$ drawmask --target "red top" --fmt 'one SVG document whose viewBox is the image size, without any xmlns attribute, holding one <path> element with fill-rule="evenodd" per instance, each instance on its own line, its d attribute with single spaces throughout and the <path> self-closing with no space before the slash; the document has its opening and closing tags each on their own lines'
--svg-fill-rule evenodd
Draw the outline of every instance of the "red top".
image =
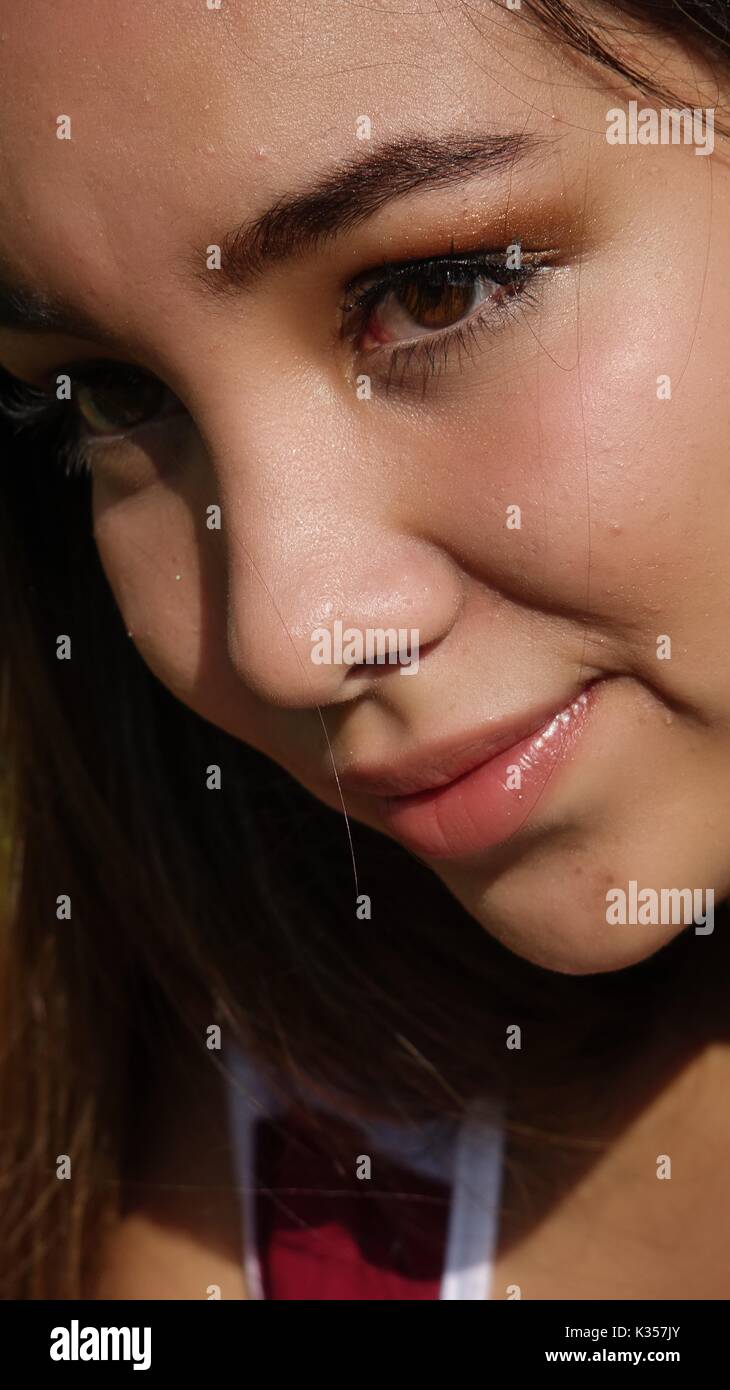
<svg viewBox="0 0 730 1390">
<path fill-rule="evenodd" d="M 244 1261 L 249 1297 L 280 1300 L 482 1300 L 490 1297 L 492 1266 L 498 1231 L 504 1131 L 501 1107 L 485 1102 L 475 1103 L 458 1123 L 446 1117 L 434 1117 L 419 1124 L 350 1119 L 308 1092 L 287 1105 L 239 1047 L 232 1050 L 229 1096 L 231 1125 L 242 1203 Z"/>
<path fill-rule="evenodd" d="M 445 1254 L 451 1188 L 446 1183 L 416 1174 L 375 1151 L 366 1133 L 329 1117 L 314 1124 L 307 1116 L 290 1114 L 283 1121 L 260 1120 L 256 1126 L 257 1237 L 264 1298 L 282 1300 L 411 1300 L 438 1299 Z M 371 1178 L 357 1177 L 358 1156 L 369 1156 Z M 335 1155 L 334 1125 L 340 1138 Z"/>
</svg>

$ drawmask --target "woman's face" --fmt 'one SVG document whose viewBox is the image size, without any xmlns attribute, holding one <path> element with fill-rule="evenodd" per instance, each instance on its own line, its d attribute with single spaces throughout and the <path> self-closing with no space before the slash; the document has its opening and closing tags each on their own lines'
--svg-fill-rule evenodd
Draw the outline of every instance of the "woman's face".
<svg viewBox="0 0 730 1390">
<path fill-rule="evenodd" d="M 81 383 L 89 361 L 132 365 L 160 380 L 167 392 L 122 376 L 78 387 L 76 402 L 92 477 L 95 539 L 130 636 L 155 674 L 188 706 L 277 761 L 324 802 L 396 838 L 431 867 L 473 916 L 518 954 L 562 972 L 607 971 L 649 955 L 683 927 L 609 922 L 611 889 L 730 889 L 730 528 L 728 371 L 730 176 L 720 141 L 711 159 L 690 145 L 608 143 L 608 111 L 630 100 L 501 3 L 368 6 L 313 0 L 300 9 L 278 0 L 208 8 L 205 0 L 165 0 L 130 8 L 37 0 L 2 19 L 0 262 L 4 281 L 72 314 L 66 332 L 49 319 L 0 331 L 0 364 L 19 377 L 54 389 L 59 373 Z M 657 37 L 643 58 L 685 90 L 693 68 Z M 407 635 L 399 662 L 355 661 L 386 630 Z M 693 104 L 712 104 L 710 83 Z"/>
</svg>

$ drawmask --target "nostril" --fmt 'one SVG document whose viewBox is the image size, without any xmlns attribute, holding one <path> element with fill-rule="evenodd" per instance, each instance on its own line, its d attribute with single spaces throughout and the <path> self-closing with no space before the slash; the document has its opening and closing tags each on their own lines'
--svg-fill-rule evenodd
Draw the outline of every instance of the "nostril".
<svg viewBox="0 0 730 1390">
<path fill-rule="evenodd" d="M 418 628 L 372 627 L 345 627 L 341 620 L 336 620 L 331 628 L 318 628 L 312 635 L 313 646 L 312 659 L 318 664 L 325 664 L 340 668 L 362 668 L 389 665 L 410 666 L 418 662 L 420 646 L 420 634 Z"/>
<path fill-rule="evenodd" d="M 342 664 L 350 668 L 346 671 L 345 679 L 371 671 L 384 674 L 390 671 L 413 672 L 417 670 L 424 655 L 439 643 L 437 639 L 421 645 L 418 629 L 363 629 L 360 642 L 351 642 L 349 649 L 343 645 Z"/>
</svg>

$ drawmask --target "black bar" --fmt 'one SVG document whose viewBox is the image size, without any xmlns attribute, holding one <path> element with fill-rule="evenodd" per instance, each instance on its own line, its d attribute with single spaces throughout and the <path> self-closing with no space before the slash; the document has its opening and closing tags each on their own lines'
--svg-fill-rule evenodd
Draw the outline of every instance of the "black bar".
<svg viewBox="0 0 730 1390">
<path fill-rule="evenodd" d="M 580 1367 L 616 1366 L 632 1371 L 658 1365 L 666 1372 L 717 1370 L 722 1379 L 728 1338 L 727 1301 L 484 1302 L 465 1323 L 459 1314 L 455 1325 L 446 1311 L 440 1324 L 434 1321 L 434 1304 L 427 1322 L 373 1324 L 372 1310 L 353 1335 L 342 1323 L 344 1303 L 319 1321 L 311 1303 L 306 1322 L 290 1325 L 293 1310 L 274 1315 L 270 1304 L 203 1300 L 195 1302 L 117 1301 L 0 1303 L 0 1337 L 6 1366 L 11 1357 L 23 1372 L 39 1374 L 41 1385 L 52 1385 L 59 1376 L 73 1374 L 78 1384 L 99 1384 L 99 1374 L 132 1377 L 132 1384 L 179 1373 L 184 1384 L 210 1385 L 213 1374 L 246 1385 L 250 1377 L 278 1376 L 289 1358 L 298 1372 L 361 1381 L 370 1366 L 375 1386 L 401 1372 L 412 1382 L 422 1364 L 433 1377 L 436 1351 L 442 1355 L 450 1386 L 478 1374 L 487 1386 L 551 1365 L 580 1373 Z M 101 1359 L 102 1350 L 127 1353 L 127 1359 Z M 51 1345 L 70 1359 L 52 1359 Z M 82 1350 L 97 1353 L 100 1359 L 83 1359 Z M 118 1329 L 108 1336 L 101 1329 Z"/>
</svg>

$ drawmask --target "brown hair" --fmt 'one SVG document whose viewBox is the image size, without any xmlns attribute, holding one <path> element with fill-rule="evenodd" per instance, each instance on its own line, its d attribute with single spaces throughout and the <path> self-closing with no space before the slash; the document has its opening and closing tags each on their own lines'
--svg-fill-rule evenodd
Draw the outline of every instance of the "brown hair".
<svg viewBox="0 0 730 1390">
<path fill-rule="evenodd" d="M 17 435 L 0 419 L 0 719 L 1 871 L 0 940 L 0 1254 L 3 1297 L 73 1297 L 82 1293 L 100 1233 L 118 1208 L 128 1122 L 137 1080 L 164 1030 L 180 1019 L 203 1053 L 208 1025 L 218 1022 L 225 1042 L 237 1036 L 283 1087 L 303 1076 L 356 1111 L 395 1117 L 461 1112 L 473 1095 L 503 1095 L 528 1162 L 535 1135 L 560 1111 L 585 1116 L 600 1085 L 652 1036 L 656 1005 L 682 986 L 689 1018 L 701 1012 L 687 1000 L 687 937 L 633 970 L 589 978 L 554 977 L 509 954 L 469 917 L 432 875 L 387 840 L 353 826 L 360 891 L 372 897 L 372 921 L 358 921 L 345 826 L 270 762 L 184 708 L 150 674 L 124 630 L 93 544 L 88 479 L 65 476 L 43 435 Z M 726 4 L 610 6 L 688 30 L 699 17 L 717 47 L 728 21 Z M 601 63 L 598 33 L 569 6 L 540 0 L 529 11 Z M 520 1052 L 505 1049 L 505 1029 L 517 1021 L 533 1042 Z M 223 770 L 221 791 L 206 791 L 204 770 L 213 763 Z M 72 1157 L 72 1182 L 58 1182 L 55 1165 L 60 1154 Z M 57 638 L 71 637 L 72 660 L 56 660 Z M 71 919 L 57 918 L 57 898 L 70 898 Z"/>
</svg>

